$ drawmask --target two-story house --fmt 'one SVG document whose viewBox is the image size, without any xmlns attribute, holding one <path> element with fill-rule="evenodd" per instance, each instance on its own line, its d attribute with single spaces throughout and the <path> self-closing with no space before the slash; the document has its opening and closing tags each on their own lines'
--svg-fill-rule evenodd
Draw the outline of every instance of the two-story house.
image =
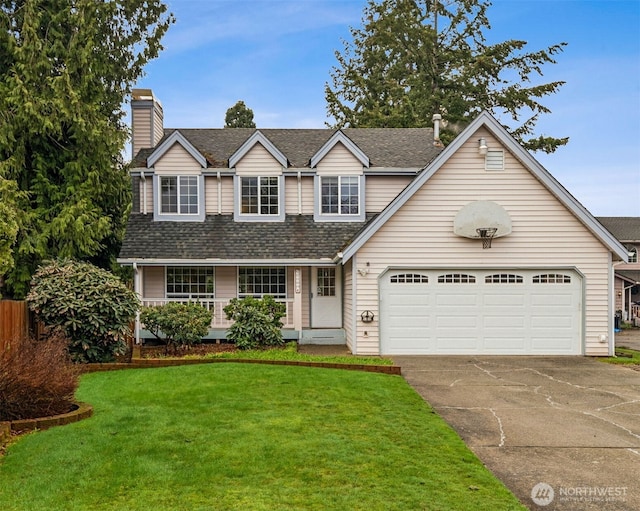
<svg viewBox="0 0 640 511">
<path fill-rule="evenodd" d="M 628 250 L 629 262 L 619 262 L 615 264 L 615 307 L 617 311 L 621 311 L 623 320 L 640 326 L 640 263 L 638 256 L 640 249 L 640 217 L 598 217 L 598 219 Z"/>
<path fill-rule="evenodd" d="M 614 261 L 626 260 L 627 250 L 486 112 L 480 115 L 445 149 L 438 141 L 438 119 L 433 129 L 164 129 L 162 106 L 150 90 L 135 90 L 132 98 L 133 160 L 131 168 L 134 201 L 119 261 L 134 267 L 135 289 L 145 305 L 197 299 L 212 311 L 211 338 L 224 338 L 228 326 L 222 308 L 234 297 L 271 295 L 286 304 L 284 335 L 303 343 L 346 343 L 354 354 L 569 354 L 606 355 L 613 352 Z"/>
</svg>

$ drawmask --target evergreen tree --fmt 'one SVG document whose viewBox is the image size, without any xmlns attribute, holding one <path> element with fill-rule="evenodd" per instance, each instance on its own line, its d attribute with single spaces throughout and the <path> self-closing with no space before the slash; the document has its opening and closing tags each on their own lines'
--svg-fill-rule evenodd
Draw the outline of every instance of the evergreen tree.
<svg viewBox="0 0 640 511">
<path fill-rule="evenodd" d="M 226 111 L 225 120 L 225 128 L 255 128 L 256 126 L 253 120 L 254 116 L 253 110 L 247 107 L 243 101 L 238 101 L 235 105 L 231 107 Z"/>
<path fill-rule="evenodd" d="M 0 269 L 9 293 L 17 297 L 24 296 L 35 268 L 45 259 L 67 257 L 94 261 L 106 266 L 115 260 L 130 206 L 130 182 L 121 158 L 127 135 L 122 104 L 137 80 L 142 76 L 144 64 L 157 56 L 161 48 L 160 40 L 174 19 L 160 0 L 0 0 L 0 197 L 3 208 L 10 210 L 7 219 L 0 220 L 0 256 L 5 264 Z M 10 253 L 5 260 L 8 245 Z"/>
<path fill-rule="evenodd" d="M 362 28 L 351 28 L 353 42 L 344 42 L 344 53 L 336 52 L 338 64 L 331 71 L 332 85 L 326 84 L 325 91 L 328 113 L 335 121 L 335 127 L 423 127 L 431 125 L 433 113 L 441 113 L 445 124 L 440 137 L 446 145 L 459 131 L 483 110 L 488 110 L 498 117 L 504 115 L 521 124 L 510 131 L 528 149 L 552 152 L 559 146 L 567 143 L 568 138 L 532 137 L 539 115 L 551 111 L 538 101 L 545 96 L 556 92 L 564 82 L 559 81 L 543 84 L 532 84 L 534 79 L 542 76 L 542 65 L 556 62 L 553 56 L 561 52 L 566 43 L 555 44 L 544 50 L 525 52 L 526 41 L 510 40 L 492 45 L 487 44 L 483 31 L 491 27 L 486 13 L 492 2 L 486 0 L 370 0 L 364 11 Z"/>
</svg>

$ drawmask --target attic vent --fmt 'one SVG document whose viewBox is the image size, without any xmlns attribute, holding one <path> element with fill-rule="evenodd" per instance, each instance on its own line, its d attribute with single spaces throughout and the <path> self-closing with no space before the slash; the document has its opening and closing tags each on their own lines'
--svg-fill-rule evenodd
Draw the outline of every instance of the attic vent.
<svg viewBox="0 0 640 511">
<path fill-rule="evenodd" d="M 489 150 L 485 157 L 485 170 L 504 170 L 504 150 Z"/>
</svg>

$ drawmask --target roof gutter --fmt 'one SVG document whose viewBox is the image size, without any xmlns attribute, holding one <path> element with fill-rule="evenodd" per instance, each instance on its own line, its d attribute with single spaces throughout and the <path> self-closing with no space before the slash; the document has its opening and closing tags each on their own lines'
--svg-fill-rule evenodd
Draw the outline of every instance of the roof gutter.
<svg viewBox="0 0 640 511">
<path fill-rule="evenodd" d="M 310 259 L 288 259 L 284 260 L 262 259 L 237 259 L 233 260 L 227 259 L 184 259 L 140 258 L 118 258 L 117 262 L 122 265 L 155 266 L 170 266 L 174 265 L 187 266 L 267 266 L 271 267 L 286 266 L 325 266 L 335 264 L 336 261 L 330 258 Z"/>
</svg>

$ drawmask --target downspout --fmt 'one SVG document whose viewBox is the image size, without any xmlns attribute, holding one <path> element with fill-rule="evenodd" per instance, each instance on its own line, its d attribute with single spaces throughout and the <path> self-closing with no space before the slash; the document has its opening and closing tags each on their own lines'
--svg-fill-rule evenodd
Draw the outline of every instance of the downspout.
<svg viewBox="0 0 640 511">
<path fill-rule="evenodd" d="M 220 171 L 217 171 L 217 195 L 218 207 L 217 209 L 218 215 L 222 215 L 222 192 L 221 175 Z"/>
<path fill-rule="evenodd" d="M 141 179 L 143 187 L 143 205 L 142 210 L 143 214 L 147 215 L 147 191 L 146 180 L 146 176 L 144 171 L 141 171 Z"/>
<path fill-rule="evenodd" d="M 297 171 L 297 180 L 298 202 L 298 215 L 302 215 L 302 192 L 301 175 L 301 171 Z"/>
</svg>

